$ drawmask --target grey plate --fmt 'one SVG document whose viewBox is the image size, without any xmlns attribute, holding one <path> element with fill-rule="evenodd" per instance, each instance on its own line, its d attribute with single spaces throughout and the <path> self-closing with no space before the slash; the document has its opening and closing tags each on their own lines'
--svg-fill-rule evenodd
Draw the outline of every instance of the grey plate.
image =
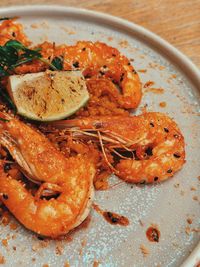
<svg viewBox="0 0 200 267">
<path fill-rule="evenodd" d="M 74 233 L 71 241 L 53 241 L 46 242 L 38 240 L 34 235 L 19 225 L 17 230 L 10 230 L 10 226 L 0 226 L 1 238 L 8 238 L 8 247 L 2 246 L 1 251 L 6 260 L 5 266 L 41 266 L 45 264 L 52 266 L 63 266 L 67 262 L 72 266 L 93 266 L 99 262 L 99 266 L 150 266 L 180 266 L 194 249 L 199 240 L 198 231 L 200 214 L 199 201 L 199 184 L 200 166 L 199 162 L 200 154 L 200 134 L 199 113 L 200 101 L 199 97 L 200 77 L 198 70 L 188 59 L 173 47 L 157 36 L 141 27 L 123 20 L 107 15 L 89 11 L 55 6 L 30 6 L 0 9 L 0 16 L 20 16 L 20 20 L 25 26 L 25 30 L 31 40 L 35 43 L 48 39 L 57 43 L 74 43 L 78 40 L 99 40 L 117 48 L 130 58 L 134 58 L 134 65 L 136 70 L 147 69 L 146 73 L 139 72 L 142 84 L 152 79 L 155 83 L 153 88 L 164 88 L 163 94 L 156 94 L 152 92 L 145 93 L 141 104 L 136 113 L 141 113 L 141 107 L 148 103 L 147 110 L 165 112 L 175 119 L 182 131 L 186 142 L 186 163 L 181 171 L 168 181 L 158 185 L 140 187 L 123 183 L 110 190 L 96 192 L 95 202 L 102 208 L 127 216 L 131 222 L 128 227 L 113 226 L 109 224 L 98 214 L 92 210 L 89 226 Z M 145 236 L 146 229 L 152 224 L 156 224 L 161 232 L 160 243 L 150 243 Z M 190 258 L 182 266 L 193 266 L 198 262 L 199 252 L 197 247 Z M 145 246 L 150 253 L 145 257 L 140 248 L 141 245 Z M 165 101 L 167 105 L 164 109 L 158 104 Z M 112 183 L 118 182 L 118 178 L 112 177 Z M 192 224 L 188 224 L 187 218 L 192 218 Z"/>
</svg>

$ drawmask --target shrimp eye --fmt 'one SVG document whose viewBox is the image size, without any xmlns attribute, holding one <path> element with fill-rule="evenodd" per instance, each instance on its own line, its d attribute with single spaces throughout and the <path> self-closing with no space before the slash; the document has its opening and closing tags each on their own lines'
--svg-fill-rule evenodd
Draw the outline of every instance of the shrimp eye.
<svg viewBox="0 0 200 267">
<path fill-rule="evenodd" d="M 9 199 L 8 198 L 8 195 L 6 194 L 4 194 L 2 195 L 5 200 Z"/>
<path fill-rule="evenodd" d="M 148 156 L 152 156 L 153 154 L 152 149 L 153 148 L 149 147 L 145 150 L 145 152 Z"/>
<path fill-rule="evenodd" d="M 158 177 L 154 177 L 154 180 L 155 182 L 158 181 L 159 178 Z"/>
<path fill-rule="evenodd" d="M 4 165 L 4 171 L 6 172 L 10 170 L 11 168 L 11 164 L 7 163 Z"/>
</svg>

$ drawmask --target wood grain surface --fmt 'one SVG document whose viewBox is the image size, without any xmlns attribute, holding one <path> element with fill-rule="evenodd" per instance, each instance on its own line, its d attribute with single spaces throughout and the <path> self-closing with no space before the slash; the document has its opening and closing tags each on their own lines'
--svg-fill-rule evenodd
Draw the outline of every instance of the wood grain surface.
<svg viewBox="0 0 200 267">
<path fill-rule="evenodd" d="M 14 0 L 0 0 L 0 7 L 3 7 L 15 5 L 40 4 L 57 4 L 67 6 L 80 7 L 107 13 L 129 20 L 145 27 L 156 33 L 168 41 L 189 57 L 199 68 L 200 66 L 200 0 L 126 0 L 85 0 Z"/>
</svg>

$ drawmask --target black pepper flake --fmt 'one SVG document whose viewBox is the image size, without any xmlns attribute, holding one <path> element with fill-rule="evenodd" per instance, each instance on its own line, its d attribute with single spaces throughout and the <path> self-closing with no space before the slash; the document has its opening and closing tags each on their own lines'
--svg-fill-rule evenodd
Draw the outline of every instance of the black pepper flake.
<svg viewBox="0 0 200 267">
<path fill-rule="evenodd" d="M 12 34 L 13 37 L 16 37 L 16 33 L 14 31 Z"/>
<path fill-rule="evenodd" d="M 179 136 L 180 135 L 174 134 L 174 138 L 178 138 Z"/>
<path fill-rule="evenodd" d="M 120 220 L 118 218 L 114 217 L 112 213 L 111 212 L 107 212 L 107 216 L 110 218 L 112 223 L 116 223 Z"/>
<path fill-rule="evenodd" d="M 111 218 L 112 223 L 117 223 L 119 221 L 118 218 L 113 217 L 112 220 Z"/>
<path fill-rule="evenodd" d="M 123 72 L 120 78 L 120 82 L 122 82 L 124 77 L 124 73 Z"/>
<path fill-rule="evenodd" d="M 82 47 L 82 51 L 85 51 L 86 50 L 85 46 L 83 49 Z"/>
<path fill-rule="evenodd" d="M 99 72 L 102 76 L 106 74 L 102 71 L 99 71 Z"/>
<path fill-rule="evenodd" d="M 156 242 L 159 242 L 159 235 L 157 229 L 152 229 L 152 236 L 151 234 L 152 239 Z"/>
<path fill-rule="evenodd" d="M 73 65 L 75 68 L 79 68 L 79 62 L 77 61 L 73 63 Z"/>
<path fill-rule="evenodd" d="M 107 68 L 107 66 L 105 65 L 103 65 L 103 68 Z"/>
<path fill-rule="evenodd" d="M 116 54 L 112 54 L 113 57 L 116 57 Z"/>
<path fill-rule="evenodd" d="M 129 61 L 127 65 L 130 66 L 131 64 Z"/>
<path fill-rule="evenodd" d="M 176 158 L 180 158 L 181 157 L 178 153 L 174 153 L 173 156 Z"/>
<path fill-rule="evenodd" d="M 168 173 L 172 173 L 172 169 L 168 169 L 167 172 Z"/>
<path fill-rule="evenodd" d="M 117 84 L 117 81 L 113 79 L 112 82 L 115 84 Z"/>
<path fill-rule="evenodd" d="M 133 68 L 132 72 L 135 74 L 137 74 L 137 73 Z"/>
<path fill-rule="evenodd" d="M 150 126 L 153 127 L 154 127 L 154 125 L 151 121 L 150 123 Z"/>
<path fill-rule="evenodd" d="M 164 130 L 167 134 L 169 131 L 167 128 L 164 128 Z"/>
<path fill-rule="evenodd" d="M 6 201 L 8 199 L 8 195 L 7 194 L 3 194 L 3 197 Z"/>
<path fill-rule="evenodd" d="M 158 177 L 154 177 L 154 181 L 158 181 L 159 178 Z"/>
</svg>

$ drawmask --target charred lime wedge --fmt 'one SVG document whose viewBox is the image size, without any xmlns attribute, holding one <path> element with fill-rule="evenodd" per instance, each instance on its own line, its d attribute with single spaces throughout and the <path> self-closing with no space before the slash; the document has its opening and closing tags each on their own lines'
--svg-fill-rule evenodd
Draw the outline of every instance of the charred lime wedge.
<svg viewBox="0 0 200 267">
<path fill-rule="evenodd" d="M 80 71 L 49 71 L 44 72 L 34 73 L 19 75 L 13 75 L 9 77 L 9 82 L 7 87 L 9 94 L 16 106 L 18 113 L 19 114 L 26 117 L 30 119 L 42 121 L 50 121 L 59 120 L 67 117 L 71 115 L 85 105 L 89 98 L 89 95 L 83 75 Z"/>
</svg>

